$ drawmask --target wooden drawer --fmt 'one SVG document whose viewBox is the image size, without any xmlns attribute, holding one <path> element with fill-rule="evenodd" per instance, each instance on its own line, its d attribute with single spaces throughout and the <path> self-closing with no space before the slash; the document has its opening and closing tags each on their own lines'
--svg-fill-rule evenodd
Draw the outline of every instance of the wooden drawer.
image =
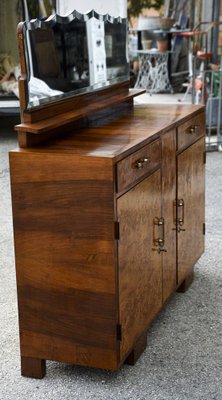
<svg viewBox="0 0 222 400">
<path fill-rule="evenodd" d="M 187 121 L 179 126 L 177 130 L 177 150 L 180 150 L 188 146 L 194 142 L 199 138 L 205 135 L 205 115 L 206 114 L 202 113 L 198 115 Z"/>
<path fill-rule="evenodd" d="M 159 138 L 148 145 L 137 151 L 132 154 L 121 161 L 117 165 L 117 188 L 118 192 L 122 191 L 126 188 L 136 183 L 140 179 L 148 173 L 153 171 L 156 167 L 157 168 L 161 161 L 161 144 Z"/>
</svg>

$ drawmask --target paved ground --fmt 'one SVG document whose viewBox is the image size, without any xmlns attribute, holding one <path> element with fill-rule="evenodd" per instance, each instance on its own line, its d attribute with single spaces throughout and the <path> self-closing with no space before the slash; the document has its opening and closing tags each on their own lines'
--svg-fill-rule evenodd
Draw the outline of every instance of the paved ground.
<svg viewBox="0 0 222 400">
<path fill-rule="evenodd" d="M 42 381 L 20 377 L 20 369 L 16 294 L 9 180 L 8 157 L 8 151 L 16 146 L 16 137 L 12 132 L 13 120 L 5 122 L 1 120 L 0 135 L 0 400 L 28 400 L 32 399 L 49 400 L 150 400 L 222 400 L 222 309 L 221 305 L 222 293 L 222 254 L 221 250 L 222 226 L 222 153 L 214 152 L 207 154 L 206 207 L 207 218 L 206 251 L 195 267 L 195 280 L 187 293 L 183 294 L 176 293 L 152 325 L 148 335 L 148 347 L 134 367 L 124 365 L 119 372 L 114 373 L 52 362 L 47 362 L 47 375 Z"/>
</svg>

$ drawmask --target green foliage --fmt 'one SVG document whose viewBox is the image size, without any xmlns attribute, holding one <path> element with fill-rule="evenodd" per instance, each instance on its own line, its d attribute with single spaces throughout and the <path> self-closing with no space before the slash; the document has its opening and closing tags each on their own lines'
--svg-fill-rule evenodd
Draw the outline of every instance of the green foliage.
<svg viewBox="0 0 222 400">
<path fill-rule="evenodd" d="M 128 16 L 129 20 L 131 17 L 137 17 L 141 14 L 142 10 L 148 8 L 146 9 L 153 8 L 159 10 L 164 4 L 164 0 L 128 0 Z"/>
<path fill-rule="evenodd" d="M 40 7 L 39 0 L 27 0 L 27 4 L 30 18 L 37 18 L 42 16 L 41 13 Z M 56 0 L 51 0 L 53 1 L 48 0 L 44 0 L 43 3 L 47 13 L 47 16 L 51 15 L 54 7 L 55 10 L 56 4 Z"/>
</svg>

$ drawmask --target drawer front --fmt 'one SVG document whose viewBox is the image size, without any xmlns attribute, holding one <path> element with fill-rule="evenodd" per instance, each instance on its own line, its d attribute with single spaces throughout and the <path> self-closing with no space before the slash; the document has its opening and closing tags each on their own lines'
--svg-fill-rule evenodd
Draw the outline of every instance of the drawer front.
<svg viewBox="0 0 222 400">
<path fill-rule="evenodd" d="M 187 121 L 180 126 L 178 127 L 177 134 L 177 150 L 180 150 L 196 141 L 199 138 L 205 135 L 205 115 L 206 114 L 202 113 L 198 115 Z"/>
<path fill-rule="evenodd" d="M 136 183 L 140 179 L 148 173 L 151 172 L 160 165 L 161 159 L 161 144 L 159 139 L 158 139 L 129 156 L 117 164 L 117 188 L 118 192 L 122 191 L 126 188 Z"/>
</svg>

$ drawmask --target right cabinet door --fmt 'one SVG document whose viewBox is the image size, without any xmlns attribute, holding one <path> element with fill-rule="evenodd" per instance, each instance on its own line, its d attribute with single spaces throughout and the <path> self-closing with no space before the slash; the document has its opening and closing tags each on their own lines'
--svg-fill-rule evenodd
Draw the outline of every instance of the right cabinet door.
<svg viewBox="0 0 222 400">
<path fill-rule="evenodd" d="M 202 138 L 181 153 L 177 157 L 177 169 L 178 173 L 177 188 L 177 216 L 176 214 L 177 222 L 178 256 L 178 284 L 181 284 L 189 273 L 191 273 L 194 265 L 204 251 L 204 203 L 205 181 L 205 165 L 204 161 L 205 143 L 205 138 Z"/>
</svg>

